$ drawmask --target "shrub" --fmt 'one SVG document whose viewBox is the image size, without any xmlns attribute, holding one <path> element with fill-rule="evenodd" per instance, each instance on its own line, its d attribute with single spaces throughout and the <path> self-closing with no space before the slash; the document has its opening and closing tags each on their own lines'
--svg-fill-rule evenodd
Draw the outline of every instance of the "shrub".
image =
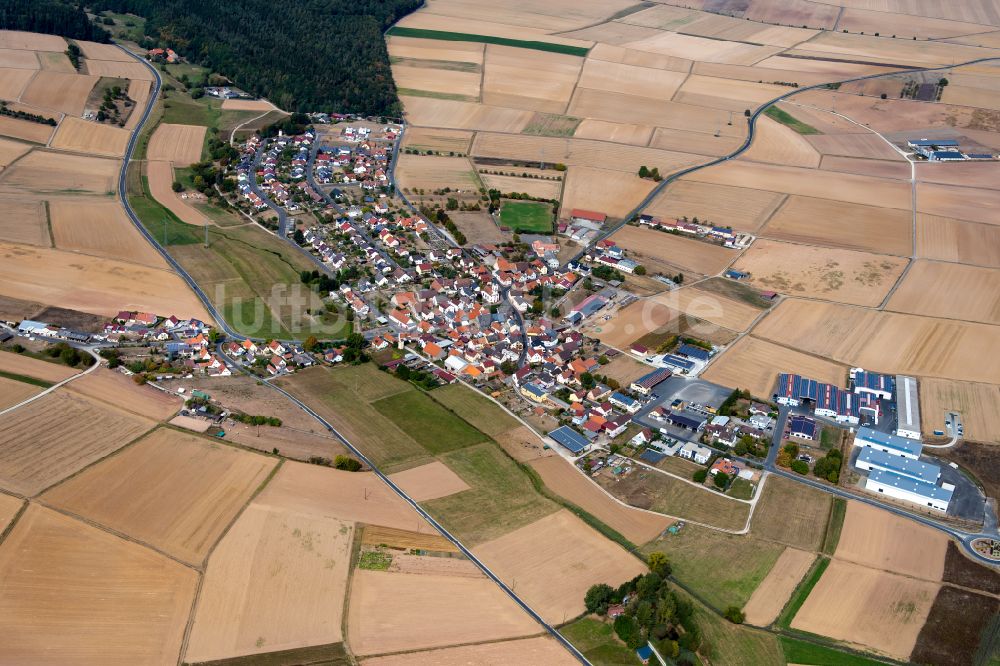
<svg viewBox="0 0 1000 666">
<path fill-rule="evenodd" d="M 692 478 L 695 482 L 700 483 L 704 483 L 707 477 L 708 473 L 707 469 L 700 469 L 695 471 Z"/>
<path fill-rule="evenodd" d="M 794 471 L 799 474 L 804 475 L 808 474 L 809 470 L 808 464 L 803 461 L 799 460 L 793 460 L 790 465 L 790 468 Z"/>
<path fill-rule="evenodd" d="M 721 472 L 717 472 L 714 476 L 714 482 L 715 486 L 721 489 L 725 488 L 729 481 L 729 476 L 725 473 Z"/>
<path fill-rule="evenodd" d="M 744 621 L 745 615 L 738 606 L 728 606 L 724 612 L 723 615 L 726 619 L 735 624 L 742 624 Z"/>
</svg>

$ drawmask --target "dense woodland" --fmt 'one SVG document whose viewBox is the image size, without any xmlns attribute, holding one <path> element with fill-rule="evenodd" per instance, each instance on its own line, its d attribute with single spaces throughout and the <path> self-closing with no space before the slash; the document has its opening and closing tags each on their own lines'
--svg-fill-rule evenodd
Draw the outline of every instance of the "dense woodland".
<svg viewBox="0 0 1000 666">
<path fill-rule="evenodd" d="M 359 112 L 374 115 L 398 115 L 400 110 L 382 32 L 401 17 L 419 7 L 422 0 L 282 0 L 244 0 L 235 3 L 218 0 L 94 0 L 90 9 L 136 14 L 145 17 L 149 45 L 169 46 L 190 60 L 230 78 L 238 86 L 273 101 L 283 109 L 297 111 Z"/>
<path fill-rule="evenodd" d="M 20 30 L 34 32 L 54 34 L 66 37 L 91 41 L 106 42 L 110 40 L 107 32 L 91 22 L 81 6 L 66 0 L 0 0 L 0 29 Z"/>
</svg>

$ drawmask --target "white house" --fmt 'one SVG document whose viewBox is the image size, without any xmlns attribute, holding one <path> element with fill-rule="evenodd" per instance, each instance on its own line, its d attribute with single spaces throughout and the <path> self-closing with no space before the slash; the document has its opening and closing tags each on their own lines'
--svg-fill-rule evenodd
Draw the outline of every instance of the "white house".
<svg viewBox="0 0 1000 666">
<path fill-rule="evenodd" d="M 678 451 L 678 455 L 683 458 L 690 459 L 699 464 L 707 464 L 711 456 L 711 450 L 707 447 L 688 442 L 681 447 Z"/>
</svg>

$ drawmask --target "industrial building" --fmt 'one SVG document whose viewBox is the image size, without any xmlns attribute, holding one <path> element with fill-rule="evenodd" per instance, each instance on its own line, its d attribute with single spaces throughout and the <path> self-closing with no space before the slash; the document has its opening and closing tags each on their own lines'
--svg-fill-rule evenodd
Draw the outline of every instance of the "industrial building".
<svg viewBox="0 0 1000 666">
<path fill-rule="evenodd" d="M 891 399 L 894 391 L 894 381 L 892 376 L 878 373 L 869 372 L 861 368 L 853 368 L 851 371 L 851 382 L 853 392 L 857 394 L 869 394 L 881 399 Z"/>
<path fill-rule="evenodd" d="M 897 422 L 896 435 L 913 439 L 921 439 L 921 433 L 917 379 L 899 374 L 896 378 L 896 394 Z"/>
<path fill-rule="evenodd" d="M 919 441 L 873 430 L 866 427 L 861 427 L 856 434 L 852 444 L 856 447 L 863 447 L 872 448 L 893 455 L 918 460 L 922 450 L 922 445 Z"/>
<path fill-rule="evenodd" d="M 869 472 L 864 486 L 867 490 L 944 512 L 948 509 L 955 487 L 949 484 L 936 485 L 941 476 L 941 468 L 937 465 L 920 461 L 922 445 L 919 441 L 890 434 L 882 433 L 864 427 L 859 429 L 853 445 L 862 447 L 855 462 L 855 468 Z"/>
<path fill-rule="evenodd" d="M 662 368 L 653 371 L 633 381 L 629 388 L 635 392 L 648 396 L 656 386 L 672 376 L 672 372 L 668 369 Z"/>
<path fill-rule="evenodd" d="M 868 490 L 944 512 L 948 509 L 955 487 L 949 483 L 939 486 L 889 472 L 879 470 L 875 470 L 870 473 L 865 486 Z"/>
<path fill-rule="evenodd" d="M 579 455 L 585 452 L 590 447 L 590 442 L 582 435 L 568 426 L 562 426 L 548 433 L 549 437 L 568 450 L 575 455 Z"/>
</svg>

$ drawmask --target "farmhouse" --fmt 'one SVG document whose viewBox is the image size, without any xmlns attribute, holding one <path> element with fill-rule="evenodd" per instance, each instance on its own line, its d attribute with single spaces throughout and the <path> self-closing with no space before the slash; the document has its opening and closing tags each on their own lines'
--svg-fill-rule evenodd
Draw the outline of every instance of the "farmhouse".
<svg viewBox="0 0 1000 666">
<path fill-rule="evenodd" d="M 919 440 L 921 437 L 919 403 L 916 378 L 900 375 L 896 379 L 896 391 L 897 421 L 896 435 Z"/>
<path fill-rule="evenodd" d="M 583 454 L 589 448 L 590 442 L 583 436 L 568 426 L 562 426 L 550 432 L 548 436 L 575 455 Z"/>
<path fill-rule="evenodd" d="M 573 209 L 571 212 L 571 220 L 576 223 L 588 223 L 604 224 L 607 218 L 605 214 L 598 212 L 581 209 Z"/>
</svg>

